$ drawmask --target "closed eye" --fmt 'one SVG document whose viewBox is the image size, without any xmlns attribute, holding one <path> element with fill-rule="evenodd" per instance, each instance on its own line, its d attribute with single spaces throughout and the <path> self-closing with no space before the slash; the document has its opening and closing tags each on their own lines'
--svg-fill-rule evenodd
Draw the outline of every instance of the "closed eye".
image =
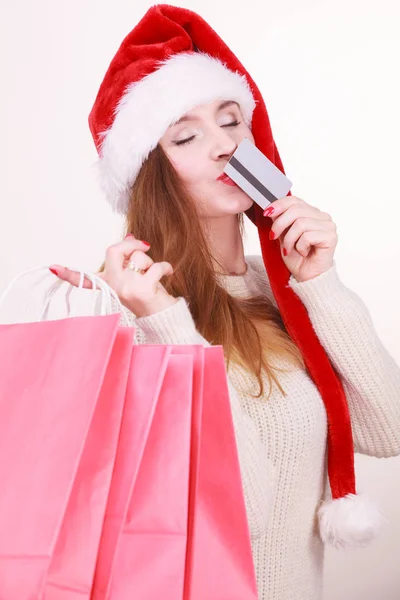
<svg viewBox="0 0 400 600">
<path fill-rule="evenodd" d="M 195 137 L 196 136 L 191 136 L 191 137 L 185 140 L 178 141 L 173 143 L 178 146 L 187 144 L 191 142 Z M 242 122 L 236 121 L 233 122 L 222 126 L 223 127 L 233 127 L 237 126 Z"/>
</svg>

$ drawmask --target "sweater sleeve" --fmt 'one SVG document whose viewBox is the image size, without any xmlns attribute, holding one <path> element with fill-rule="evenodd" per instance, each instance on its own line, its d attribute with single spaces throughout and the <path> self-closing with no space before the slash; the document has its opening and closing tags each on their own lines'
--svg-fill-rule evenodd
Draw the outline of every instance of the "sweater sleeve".
<svg viewBox="0 0 400 600">
<path fill-rule="evenodd" d="M 291 275 L 289 285 L 302 301 L 305 306 L 314 329 L 319 339 L 341 379 L 348 401 L 353 434 L 355 452 L 381 458 L 400 455 L 400 368 L 382 343 L 375 330 L 371 316 L 365 304 L 357 294 L 345 286 L 340 279 L 334 262 L 333 266 L 323 274 L 304 282 L 299 282 Z"/>
<path fill-rule="evenodd" d="M 227 380 L 242 480 L 242 485 L 250 534 L 253 539 L 265 533 L 271 510 L 272 496 L 275 486 L 275 468 L 266 455 L 266 449 L 259 436 L 255 423 L 242 408 L 239 397 L 227 373 Z M 187 302 L 185 298 L 180 297 L 175 304 L 155 314 L 143 317 L 136 317 L 131 312 L 129 316 L 130 324 L 136 328 L 135 343 L 160 344 L 200 344 L 206 346 L 212 346 L 197 330 Z M 121 318 L 121 325 L 124 324 Z"/>
</svg>

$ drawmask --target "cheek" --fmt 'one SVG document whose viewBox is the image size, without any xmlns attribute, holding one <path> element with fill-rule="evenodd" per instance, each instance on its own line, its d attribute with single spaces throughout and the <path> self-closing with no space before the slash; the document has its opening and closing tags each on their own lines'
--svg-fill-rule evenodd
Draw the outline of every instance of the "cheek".
<svg viewBox="0 0 400 600">
<path fill-rule="evenodd" d="M 191 185 L 195 185 L 200 183 L 203 177 L 202 171 L 201 164 L 198 160 L 195 160 L 186 153 L 185 156 L 177 157 L 170 157 L 175 169 L 180 177 L 186 184 Z"/>
</svg>

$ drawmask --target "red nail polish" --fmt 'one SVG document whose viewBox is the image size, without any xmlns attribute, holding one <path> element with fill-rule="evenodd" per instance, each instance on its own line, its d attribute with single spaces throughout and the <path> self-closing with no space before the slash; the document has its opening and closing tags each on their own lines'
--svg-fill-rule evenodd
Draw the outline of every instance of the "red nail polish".
<svg viewBox="0 0 400 600">
<path fill-rule="evenodd" d="M 49 269 L 54 275 L 58 276 L 58 272 L 57 270 L 53 268 L 49 268 Z"/>
<path fill-rule="evenodd" d="M 274 208 L 273 206 L 269 206 L 264 212 L 263 215 L 265 216 L 269 216 L 274 212 Z"/>
<path fill-rule="evenodd" d="M 270 229 L 269 235 L 269 239 L 271 240 L 275 239 L 275 233 L 271 230 Z"/>
<path fill-rule="evenodd" d="M 151 245 L 147 242 L 143 240 L 142 241 L 145 245 L 149 246 Z"/>
<path fill-rule="evenodd" d="M 287 256 L 287 251 L 284 247 L 283 249 L 283 255 L 286 256 Z"/>
</svg>

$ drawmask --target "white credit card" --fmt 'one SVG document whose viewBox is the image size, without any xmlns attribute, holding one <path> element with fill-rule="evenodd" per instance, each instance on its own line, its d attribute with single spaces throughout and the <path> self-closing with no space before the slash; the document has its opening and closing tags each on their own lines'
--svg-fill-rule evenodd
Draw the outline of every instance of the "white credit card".
<svg viewBox="0 0 400 600">
<path fill-rule="evenodd" d="M 245 138 L 240 144 L 223 170 L 236 184 L 240 187 L 263 209 L 279 198 L 286 196 L 293 184 L 249 139 Z"/>
</svg>

